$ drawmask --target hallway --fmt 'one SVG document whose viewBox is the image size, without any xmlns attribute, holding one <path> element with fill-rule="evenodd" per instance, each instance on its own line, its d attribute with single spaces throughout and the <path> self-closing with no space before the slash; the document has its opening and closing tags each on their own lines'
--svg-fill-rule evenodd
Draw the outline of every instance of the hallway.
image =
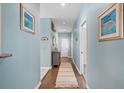
<svg viewBox="0 0 124 93">
<path fill-rule="evenodd" d="M 46 75 L 41 82 L 42 82 L 42 85 L 38 88 L 43 89 L 55 89 L 57 77 L 58 72 L 59 68 L 60 67 L 52 67 L 52 69 L 50 69 Z M 80 75 L 73 63 L 72 59 L 66 57 L 62 57 L 64 58 L 61 58 L 61 63 L 66 61 L 67 62 L 71 63 L 73 70 L 75 74 L 76 78 L 78 82 L 79 88 L 76 89 L 86 89 L 86 86 L 85 81 L 82 75 Z M 66 87 L 61 88 L 64 89 L 62 88 L 67 89 L 74 89 L 74 87 L 70 88 Z M 60 87 L 59 89 L 61 89 Z"/>
<path fill-rule="evenodd" d="M 0 3 L 0 89 L 64 89 L 120 89 L 124 89 L 124 32 L 123 28 L 124 20 L 124 3 Z"/>
</svg>

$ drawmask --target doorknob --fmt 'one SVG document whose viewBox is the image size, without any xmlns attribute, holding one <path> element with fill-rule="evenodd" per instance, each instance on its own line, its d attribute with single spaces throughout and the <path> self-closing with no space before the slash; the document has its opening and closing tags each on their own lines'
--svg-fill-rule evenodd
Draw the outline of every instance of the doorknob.
<svg viewBox="0 0 124 93">
<path fill-rule="evenodd" d="M 81 53 L 82 54 L 83 54 L 82 50 Z"/>
</svg>

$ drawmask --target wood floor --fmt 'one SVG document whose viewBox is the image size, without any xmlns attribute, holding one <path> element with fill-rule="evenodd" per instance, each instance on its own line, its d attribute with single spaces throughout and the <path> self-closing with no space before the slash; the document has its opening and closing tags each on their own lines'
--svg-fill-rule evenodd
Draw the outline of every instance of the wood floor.
<svg viewBox="0 0 124 93">
<path fill-rule="evenodd" d="M 43 78 L 41 82 L 42 82 L 42 85 L 38 88 L 41 89 L 55 89 L 55 85 L 58 71 L 59 67 L 53 67 L 53 68 L 49 70 L 45 77 Z M 82 75 L 79 74 L 71 59 L 69 58 L 61 58 L 61 62 L 66 60 L 67 61 L 71 62 L 72 64 L 73 69 L 79 85 L 80 90 L 81 89 L 86 89 L 86 86 L 85 81 Z"/>
</svg>

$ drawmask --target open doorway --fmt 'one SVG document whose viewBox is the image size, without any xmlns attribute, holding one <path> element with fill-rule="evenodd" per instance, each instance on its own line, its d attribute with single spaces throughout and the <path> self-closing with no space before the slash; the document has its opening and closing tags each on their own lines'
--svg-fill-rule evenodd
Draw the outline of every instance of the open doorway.
<svg viewBox="0 0 124 93">
<path fill-rule="evenodd" d="M 86 82 L 87 80 L 87 76 L 86 78 L 87 74 L 87 24 L 85 19 L 80 26 L 81 26 L 80 29 L 80 69 L 81 67 L 80 71 L 81 69 L 81 75 L 82 73 L 85 79 Z"/>
</svg>

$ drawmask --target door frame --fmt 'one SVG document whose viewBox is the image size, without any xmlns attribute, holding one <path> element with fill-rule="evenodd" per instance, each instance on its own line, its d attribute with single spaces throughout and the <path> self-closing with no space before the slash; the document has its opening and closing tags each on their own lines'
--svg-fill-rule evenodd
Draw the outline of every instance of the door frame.
<svg viewBox="0 0 124 93">
<path fill-rule="evenodd" d="M 82 42 L 81 41 L 82 41 L 82 32 L 81 31 L 82 31 L 82 26 L 84 23 L 86 23 L 86 29 L 87 29 L 87 20 L 85 16 L 84 19 L 81 21 L 81 23 L 80 23 L 80 32 L 79 33 L 80 33 L 80 73 L 84 76 L 83 70 L 84 68 L 83 67 L 84 64 L 82 64 L 83 63 L 83 58 L 82 58 L 83 57 L 81 53 L 83 51 L 81 49 L 83 49 L 81 48 L 82 47 Z M 86 52 L 86 60 L 85 61 L 86 61 L 86 65 L 87 65 L 87 52 Z M 86 40 L 86 44 L 88 44 L 88 39 Z M 84 77 L 85 81 L 88 80 Z M 86 45 L 86 49 L 88 49 L 87 47 L 89 47 Z M 87 69 L 85 73 L 87 74 Z M 87 35 L 87 31 L 86 31 L 86 35 Z M 87 38 L 87 36 L 86 37 Z M 87 51 L 87 50 L 86 50 Z"/>
</svg>

